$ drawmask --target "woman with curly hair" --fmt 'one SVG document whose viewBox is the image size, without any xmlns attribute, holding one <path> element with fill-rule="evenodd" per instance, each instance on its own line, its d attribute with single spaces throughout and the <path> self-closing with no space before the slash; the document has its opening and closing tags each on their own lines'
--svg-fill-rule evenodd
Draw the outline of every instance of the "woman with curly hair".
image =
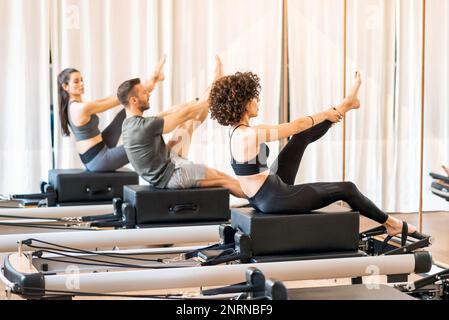
<svg viewBox="0 0 449 320">
<path fill-rule="evenodd" d="M 402 232 L 406 234 L 415 232 L 417 228 L 388 215 L 379 209 L 375 204 L 362 194 L 354 184 L 349 182 L 294 184 L 302 157 L 308 145 L 316 141 L 325 135 L 334 123 L 338 123 L 350 110 L 361 108 L 358 98 L 358 92 L 361 85 L 361 74 L 356 73 L 354 85 L 348 97 L 337 106 L 323 112 L 310 116 L 300 118 L 288 123 L 277 125 L 267 125 L 251 126 L 250 120 L 258 116 L 259 107 L 260 81 L 257 75 L 247 72 L 224 77 L 215 82 L 211 90 L 210 101 L 211 116 L 222 125 L 231 127 L 230 136 L 231 165 L 241 185 L 243 192 L 248 196 L 251 206 L 263 213 L 304 213 L 319 209 L 341 200 L 346 202 L 355 210 L 359 211 L 363 215 L 385 226 L 389 235 L 393 236 Z M 283 139 L 292 137 L 270 169 L 267 165 L 267 158 L 269 154 L 269 148 L 265 143 Z"/>
</svg>

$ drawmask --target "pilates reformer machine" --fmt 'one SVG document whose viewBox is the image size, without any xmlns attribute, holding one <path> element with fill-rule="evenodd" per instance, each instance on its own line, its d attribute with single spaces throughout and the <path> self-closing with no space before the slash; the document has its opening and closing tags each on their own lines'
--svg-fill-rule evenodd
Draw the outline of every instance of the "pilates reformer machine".
<svg viewBox="0 0 449 320">
<path fill-rule="evenodd" d="M 388 275 L 388 282 L 406 282 L 410 273 L 424 273 L 430 269 L 432 262 L 430 254 L 421 250 L 431 244 L 431 237 L 415 233 L 412 238 L 405 235 L 385 240 L 379 238 L 387 231 L 382 226 L 359 234 L 359 214 L 332 207 L 329 212 L 321 211 L 303 215 L 263 215 L 249 208 L 229 209 L 229 191 L 219 188 L 184 190 L 159 190 L 147 186 L 123 185 L 122 199 L 114 198 L 111 213 L 97 210 L 99 205 L 83 206 L 92 199 L 80 198 L 79 192 L 93 189 L 90 185 L 104 183 L 105 178 L 92 174 L 80 175 L 76 173 L 59 172 L 60 180 L 70 179 L 69 192 L 78 192 L 77 203 L 72 196 L 71 205 L 45 208 L 37 215 L 28 217 L 31 209 L 22 209 L 5 218 L 13 222 L 17 219 L 54 219 L 53 223 L 77 224 L 70 236 L 66 233 L 0 235 L 0 252 L 11 253 L 5 259 L 1 276 L 8 293 L 32 299 L 71 297 L 81 295 L 105 295 L 113 293 L 181 288 L 185 286 L 213 286 L 226 285 L 245 280 L 245 271 L 254 266 L 279 281 L 349 277 L 354 285 L 361 284 L 363 275 Z M 74 277 L 80 281 L 79 289 L 73 290 L 62 284 Z M 79 228 L 84 222 L 86 231 Z M 147 278 L 159 281 L 141 281 Z M 299 271 L 290 274 L 291 269 Z M 84 197 L 92 193 L 85 192 Z M 161 247 L 168 244 L 172 247 Z"/>
<path fill-rule="evenodd" d="M 110 204 L 113 198 L 122 198 L 123 194 L 123 186 L 128 185 L 135 185 L 139 183 L 139 176 L 134 172 L 124 169 L 113 172 L 96 173 L 84 171 L 80 169 L 72 169 L 70 170 L 50 170 L 48 174 L 48 182 L 41 182 L 40 189 L 41 193 L 33 194 L 20 194 L 10 195 L 6 197 L 10 201 L 9 206 L 12 206 L 11 202 L 16 202 L 15 206 L 19 208 L 40 207 L 67 207 L 106 204 Z M 0 200 L 0 209 L 3 203 Z"/>
<path fill-rule="evenodd" d="M 225 189 L 210 189 L 202 191 L 185 192 L 178 196 L 178 192 L 163 191 L 146 186 L 138 186 L 138 177 L 136 173 L 128 171 L 123 171 L 108 173 L 92 173 L 79 170 L 54 170 L 49 172 L 49 182 L 42 194 L 30 195 L 15 195 L 16 199 L 29 197 L 33 200 L 45 201 L 49 205 L 45 207 L 0 209 L 0 233 L 28 233 L 30 229 L 36 233 L 60 231 L 93 231 L 102 229 L 119 228 L 129 229 L 162 226 L 168 226 L 181 220 L 187 224 L 219 224 L 229 221 L 229 191 Z"/>
<path fill-rule="evenodd" d="M 435 173 L 431 173 L 430 176 L 435 180 L 432 182 L 431 189 L 432 193 L 446 200 L 447 201 L 449 201 L 449 177 L 440 175 Z"/>
<path fill-rule="evenodd" d="M 137 184 L 139 180 L 137 173 L 125 170 L 105 173 L 93 173 L 75 169 L 76 170 L 50 170 L 48 176 L 48 182 L 41 182 L 41 193 L 37 194 L 11 195 L 2 197 L 8 199 L 0 202 L 0 233 L 25 232 L 32 230 L 36 232 L 48 232 L 58 230 L 85 230 L 90 228 L 89 222 L 99 219 L 103 221 L 116 214 L 119 209 L 119 204 L 114 199 L 123 198 L 123 186 Z"/>
<path fill-rule="evenodd" d="M 114 296 L 118 293 L 200 287 L 213 287 L 245 282 L 245 272 L 250 268 L 257 268 L 267 277 L 282 281 L 288 281 L 351 278 L 354 285 L 362 283 L 362 276 L 387 275 L 388 282 L 407 282 L 409 273 L 427 273 L 433 265 L 430 253 L 421 250 L 429 245 L 431 238 L 417 233 L 413 237 L 393 239 L 387 244 L 376 238 L 386 231 L 379 227 L 359 234 L 359 217 L 357 212 L 315 212 L 305 215 L 264 215 L 247 208 L 232 209 L 231 224 L 223 224 L 219 228 L 211 226 L 159 228 L 136 230 L 124 230 L 72 233 L 70 239 L 57 234 L 38 235 L 34 238 L 26 235 L 17 243 L 17 238 L 7 240 L 6 236 L 0 237 L 0 251 L 10 252 L 14 245 L 18 252 L 8 255 L 5 259 L 1 277 L 6 286 L 8 295 L 15 294 L 28 299 L 56 298 L 80 296 Z M 168 242 L 186 246 L 166 248 L 141 248 Z M 220 242 L 204 247 L 188 245 L 209 241 L 215 236 Z M 137 232 L 148 232 L 144 238 L 139 238 Z M 224 293 L 237 290 L 227 288 Z M 202 238 L 209 232 L 210 239 Z M 110 248 L 106 251 L 99 251 L 99 248 Z M 238 288 L 246 287 L 241 283 Z M 158 296 L 140 296 L 150 298 Z"/>
</svg>

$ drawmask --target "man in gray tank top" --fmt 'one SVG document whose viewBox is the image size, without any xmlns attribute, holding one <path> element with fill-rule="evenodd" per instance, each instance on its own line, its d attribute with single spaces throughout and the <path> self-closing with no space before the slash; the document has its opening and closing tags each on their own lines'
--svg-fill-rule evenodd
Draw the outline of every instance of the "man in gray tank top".
<svg viewBox="0 0 449 320">
<path fill-rule="evenodd" d="M 143 113 L 150 108 L 149 103 L 149 94 L 142 84 L 139 79 L 132 79 L 120 85 L 117 95 L 127 112 L 127 118 L 124 122 L 122 130 L 124 146 L 130 162 L 141 177 L 155 187 L 159 188 L 178 189 L 194 188 L 223 187 L 229 189 L 233 195 L 242 198 L 246 198 L 237 180 L 223 173 L 202 164 L 196 164 L 186 159 L 181 152 L 187 153 L 188 147 L 178 148 L 179 144 L 175 138 L 166 144 L 162 135 L 173 132 L 177 129 L 181 129 L 189 136 L 175 134 L 176 137 L 188 138 L 183 140 L 188 140 L 193 132 L 194 121 L 202 122 L 207 118 L 209 107 L 208 96 L 201 100 L 173 107 L 169 111 L 160 113 L 155 117 L 143 117 Z"/>
</svg>

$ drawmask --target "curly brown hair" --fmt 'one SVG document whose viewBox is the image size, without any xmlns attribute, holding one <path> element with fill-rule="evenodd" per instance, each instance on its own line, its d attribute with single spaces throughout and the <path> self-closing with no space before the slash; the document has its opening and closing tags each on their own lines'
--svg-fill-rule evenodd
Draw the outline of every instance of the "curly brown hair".
<svg viewBox="0 0 449 320">
<path fill-rule="evenodd" d="M 248 103 L 254 98 L 258 99 L 261 90 L 260 79 L 256 74 L 249 72 L 244 73 L 238 72 L 235 74 L 221 78 L 214 83 L 209 97 L 211 118 L 218 121 L 220 125 L 227 126 L 234 125 L 240 122 L 246 110 Z"/>
</svg>

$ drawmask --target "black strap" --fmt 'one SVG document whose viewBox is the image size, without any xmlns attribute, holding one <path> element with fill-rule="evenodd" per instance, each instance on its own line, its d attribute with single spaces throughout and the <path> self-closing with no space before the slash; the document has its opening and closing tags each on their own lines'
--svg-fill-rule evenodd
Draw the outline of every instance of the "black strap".
<svg viewBox="0 0 449 320">
<path fill-rule="evenodd" d="M 408 224 L 404 221 L 403 223 L 401 239 L 401 247 L 404 247 L 406 244 L 408 236 Z"/>
<path fill-rule="evenodd" d="M 235 129 L 231 132 L 230 132 L 229 136 L 230 152 L 232 161 L 234 161 L 235 160 L 233 156 L 232 147 L 232 138 L 234 134 L 237 129 L 243 126 L 248 127 L 247 125 L 241 124 L 234 128 Z"/>
<path fill-rule="evenodd" d="M 404 221 L 403 223 L 401 237 L 401 247 L 403 247 L 407 244 L 408 232 L 408 224 Z M 383 241 L 380 253 L 384 253 L 389 241 L 394 237 L 392 236 L 387 236 Z"/>
<path fill-rule="evenodd" d="M 233 135 L 237 129 L 243 126 L 248 127 L 250 127 L 244 124 L 241 124 L 236 127 L 234 129 L 229 135 L 229 136 L 231 140 Z"/>
<path fill-rule="evenodd" d="M 382 246 L 380 250 L 380 253 L 383 254 L 384 254 L 387 246 L 389 242 L 393 237 L 394 236 L 387 236 L 384 240 L 382 244 Z"/>
</svg>

